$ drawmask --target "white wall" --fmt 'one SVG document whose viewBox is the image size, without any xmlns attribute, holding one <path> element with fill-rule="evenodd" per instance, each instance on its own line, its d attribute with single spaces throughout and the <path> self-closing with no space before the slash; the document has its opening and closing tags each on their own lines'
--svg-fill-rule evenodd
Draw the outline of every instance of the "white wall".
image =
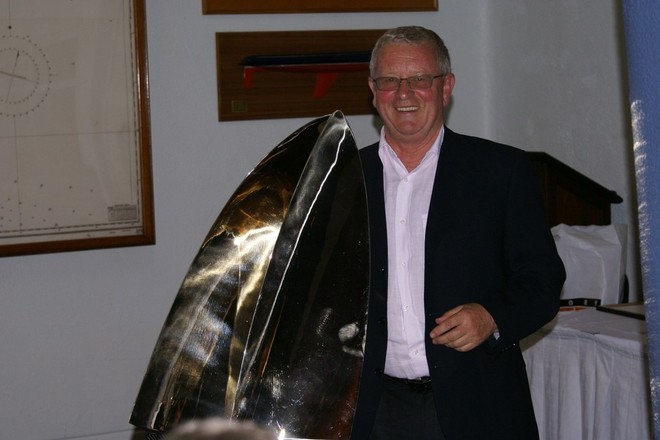
<svg viewBox="0 0 660 440">
<path fill-rule="evenodd" d="M 439 11 L 418 13 L 231 16 L 202 16 L 200 1 L 147 0 L 154 180 L 157 244 L 153 246 L 18 257 L 0 259 L 0 422 L 2 439 L 71 439 L 126 440 L 134 436 L 127 419 L 159 330 L 199 244 L 228 197 L 247 173 L 275 144 L 311 118 L 227 123 L 217 123 L 215 76 L 214 32 L 223 31 L 298 30 L 387 28 L 404 24 L 418 24 L 435 29 L 448 43 L 458 79 L 448 124 L 456 131 L 488 137 L 527 149 L 544 150 L 622 195 L 627 201 L 614 209 L 615 221 L 629 222 L 632 210 L 628 118 L 623 99 L 618 27 L 613 0 L 595 0 L 547 2 L 543 0 L 439 0 Z M 378 139 L 371 116 L 348 117 L 361 146 Z"/>
<path fill-rule="evenodd" d="M 609 189 L 614 190 L 624 199 L 623 203 L 612 205 L 612 221 L 629 225 L 628 267 L 631 299 L 640 299 L 638 235 L 631 127 L 628 107 L 623 32 L 619 1 L 587 1 L 502 0 L 489 3 L 489 59 L 487 65 L 490 75 L 489 125 L 485 136 L 530 150 L 545 151 Z"/>
</svg>

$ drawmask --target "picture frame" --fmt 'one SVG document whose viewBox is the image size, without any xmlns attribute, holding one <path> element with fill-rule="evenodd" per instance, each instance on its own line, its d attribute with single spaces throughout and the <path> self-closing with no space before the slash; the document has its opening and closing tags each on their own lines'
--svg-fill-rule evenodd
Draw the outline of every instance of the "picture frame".
<svg viewBox="0 0 660 440">
<path fill-rule="evenodd" d="M 202 14 L 256 14 L 279 13 L 317 13 L 340 12 L 391 12 L 414 11 L 432 11 L 438 9 L 437 0 L 411 0 L 407 1 L 395 0 L 338 0 L 322 2 L 311 2 L 307 0 L 243 0 L 239 2 L 231 0 L 202 0 Z"/>
<path fill-rule="evenodd" d="M 145 0 L 126 0 L 110 3 L 105 0 L 91 0 L 84 2 L 50 2 L 46 0 L 21 0 L 1 9 L 12 12 L 0 20 L 0 65 L 0 133 L 0 242 L 0 256 L 9 256 L 155 244 Z"/>
<path fill-rule="evenodd" d="M 361 30 L 310 31 L 216 32 L 217 81 L 219 121 L 227 121 L 321 116 L 340 110 L 346 115 L 375 114 L 368 82 L 368 66 L 372 48 L 378 38 L 384 33 L 385 29 L 365 29 Z"/>
</svg>

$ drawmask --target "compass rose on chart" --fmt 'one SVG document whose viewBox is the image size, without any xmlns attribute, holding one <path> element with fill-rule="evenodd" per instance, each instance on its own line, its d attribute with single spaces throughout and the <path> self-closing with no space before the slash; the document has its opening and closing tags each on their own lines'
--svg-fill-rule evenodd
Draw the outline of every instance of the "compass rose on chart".
<svg viewBox="0 0 660 440">
<path fill-rule="evenodd" d="M 19 36 L 5 35 L 0 37 L 0 116 L 21 116 L 26 115 L 38 108 L 47 96 L 51 83 L 51 76 L 50 65 L 44 51 L 27 36 Z"/>
</svg>

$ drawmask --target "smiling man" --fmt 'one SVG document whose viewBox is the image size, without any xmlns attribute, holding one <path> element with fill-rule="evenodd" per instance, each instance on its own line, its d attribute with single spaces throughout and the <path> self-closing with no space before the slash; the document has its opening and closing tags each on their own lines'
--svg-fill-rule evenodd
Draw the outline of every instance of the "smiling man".
<svg viewBox="0 0 660 440">
<path fill-rule="evenodd" d="M 523 150 L 452 132 L 444 124 L 444 116 L 455 82 L 447 47 L 433 31 L 413 26 L 389 30 L 377 41 L 371 57 L 369 86 L 373 94 L 373 103 L 383 122 L 380 141 L 360 151 L 367 188 L 370 224 L 371 262 L 369 313 L 364 363 L 352 436 L 354 440 L 415 439 L 536 439 L 538 435 L 523 359 L 517 342 L 556 316 L 565 272 L 544 217 L 534 173 Z"/>
</svg>

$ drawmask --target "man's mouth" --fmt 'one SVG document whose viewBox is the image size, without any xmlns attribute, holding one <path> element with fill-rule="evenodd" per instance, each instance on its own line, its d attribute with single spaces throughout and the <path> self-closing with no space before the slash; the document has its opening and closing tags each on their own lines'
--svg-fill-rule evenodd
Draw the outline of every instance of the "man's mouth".
<svg viewBox="0 0 660 440">
<path fill-rule="evenodd" d="M 399 112 L 409 112 L 418 110 L 419 107 L 417 106 L 408 106 L 404 107 L 396 107 L 396 110 Z"/>
</svg>

